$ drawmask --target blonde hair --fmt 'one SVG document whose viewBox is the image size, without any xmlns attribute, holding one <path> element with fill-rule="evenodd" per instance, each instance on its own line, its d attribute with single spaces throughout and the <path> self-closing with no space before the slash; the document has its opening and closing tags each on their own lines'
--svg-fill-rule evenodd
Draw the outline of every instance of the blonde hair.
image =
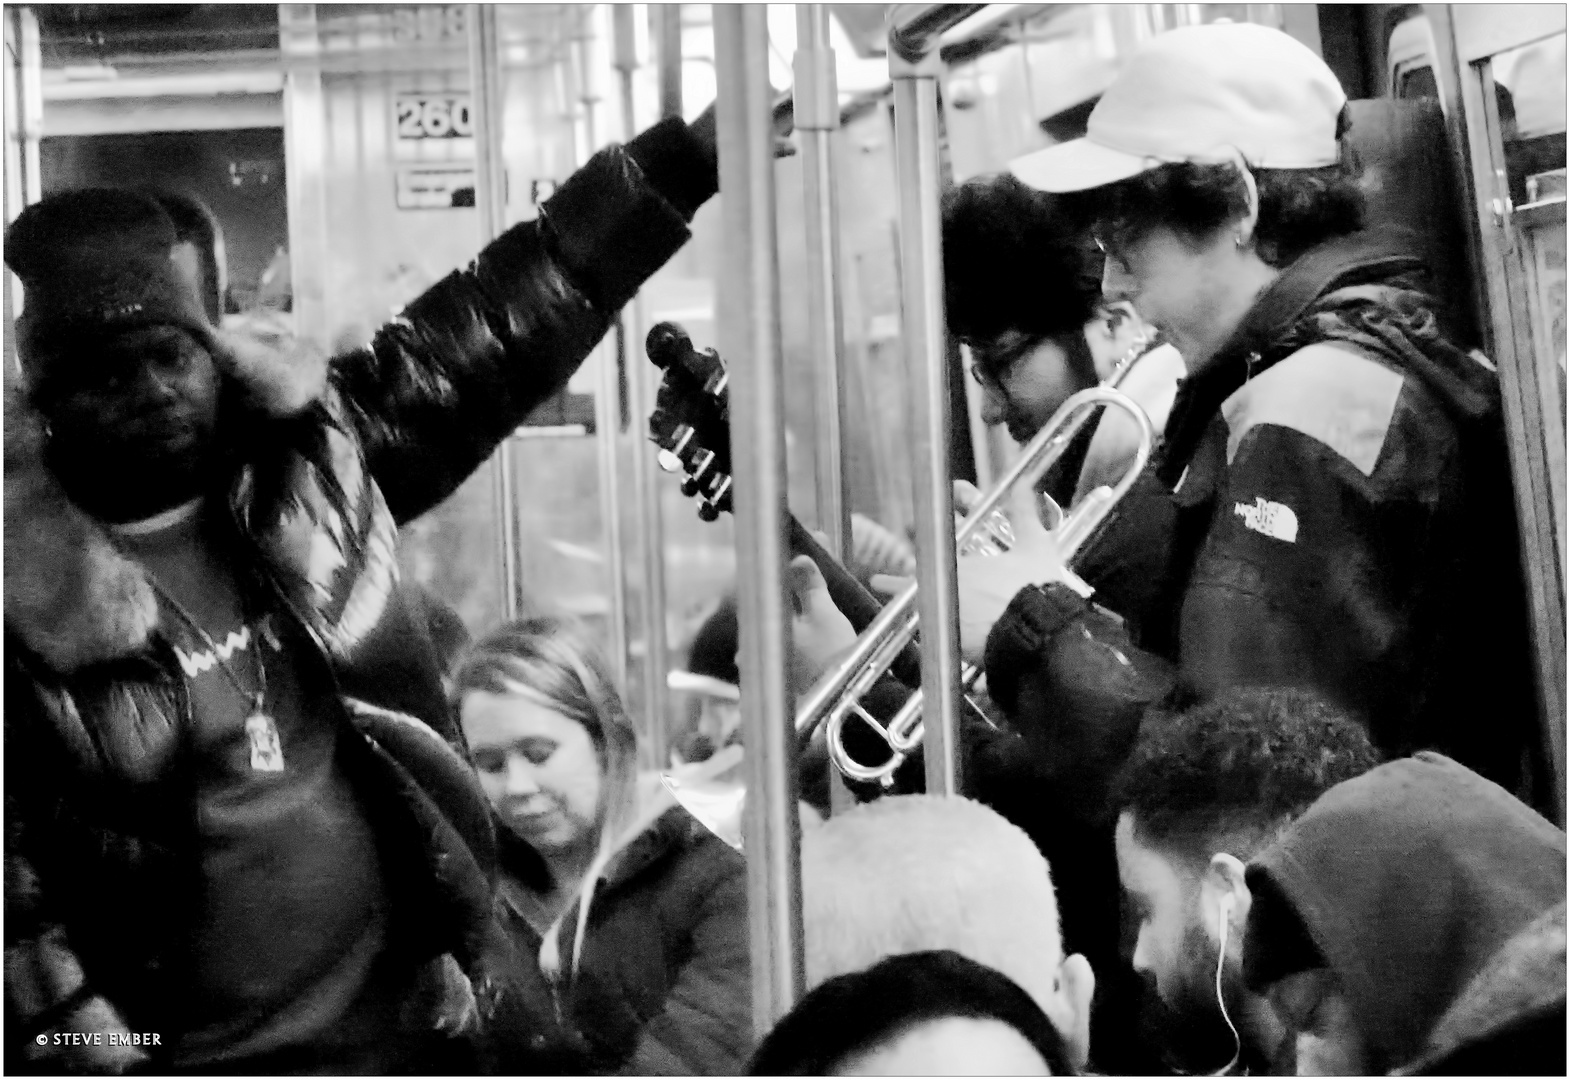
<svg viewBox="0 0 1570 1080">
<path fill-rule="evenodd" d="M 508 623 L 486 635 L 464 656 L 453 679 L 452 699 L 456 709 L 470 692 L 531 697 L 584 727 L 595 746 L 601 770 L 602 784 L 598 821 L 597 854 L 581 886 L 578 922 L 571 957 L 571 968 L 575 972 L 587 924 L 589 903 L 597 878 L 632 824 L 637 810 L 637 732 L 609 675 L 607 665 L 585 626 L 575 621 L 553 616 L 539 616 Z"/>
<path fill-rule="evenodd" d="M 801 852 L 807 988 L 836 976 L 862 970 L 888 957 L 915 952 L 949 949 L 1011 977 L 1050 1015 L 1056 1015 L 1055 989 L 1063 957 L 1055 892 L 1046 861 L 1025 833 L 982 804 L 961 797 L 913 796 L 887 797 L 834 816 L 822 825 L 802 832 Z"/>
</svg>

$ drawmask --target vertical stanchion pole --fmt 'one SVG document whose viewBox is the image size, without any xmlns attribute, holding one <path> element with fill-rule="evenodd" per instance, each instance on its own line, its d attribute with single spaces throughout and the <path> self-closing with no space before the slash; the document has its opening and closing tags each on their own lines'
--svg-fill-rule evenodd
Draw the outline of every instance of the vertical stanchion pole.
<svg viewBox="0 0 1570 1080">
<path fill-rule="evenodd" d="M 839 227 L 834 178 L 834 142 L 840 119 L 834 49 L 829 45 L 829 11 L 826 5 L 796 5 L 798 46 L 794 59 L 794 123 L 801 144 L 808 275 L 808 333 L 814 363 L 816 447 L 816 491 L 818 528 L 827 536 L 829 552 L 842 561 L 850 554 L 852 539 L 847 501 L 842 440 L 845 418 L 842 390 L 843 323 L 839 289 Z M 832 809 L 837 813 L 855 804 L 836 767 L 828 765 Z"/>
<path fill-rule="evenodd" d="M 659 71 L 660 117 L 683 116 L 682 49 L 681 4 L 661 4 L 653 6 L 657 23 L 657 51 Z"/>
<path fill-rule="evenodd" d="M 794 123 L 801 141 L 808 268 L 808 326 L 813 358 L 817 409 L 816 485 L 819 528 L 828 536 L 830 552 L 844 560 L 850 548 L 850 526 L 846 502 L 841 434 L 845 421 L 840 391 L 843 344 L 839 281 L 839 234 L 833 170 L 833 133 L 839 129 L 839 110 L 834 53 L 829 43 L 829 13 L 827 5 L 796 5 L 798 46 L 794 59 Z"/>
<path fill-rule="evenodd" d="M 765 5 L 715 5 L 713 14 L 717 73 L 719 158 L 725 245 L 720 312 L 721 351 L 733 360 L 730 379 L 733 440 L 742 719 L 748 783 L 744 823 L 755 1030 L 762 1036 L 794 1005 L 804 983 L 793 723 L 786 669 L 789 644 L 789 605 L 785 586 L 786 538 L 786 482 L 773 160 L 772 92 L 768 79 L 768 36 Z"/>
<path fill-rule="evenodd" d="M 501 150 L 503 129 L 501 113 L 503 98 L 499 66 L 499 39 L 495 5 L 470 4 L 467 10 L 470 80 L 476 166 L 476 205 L 479 212 L 481 248 L 497 238 L 506 229 L 506 172 Z M 500 443 L 492 459 L 493 493 L 503 590 L 503 615 L 509 621 L 520 618 L 523 608 L 522 552 L 511 436 Z"/>
<path fill-rule="evenodd" d="M 657 460 L 640 438 L 654 405 L 653 367 L 642 354 L 646 323 L 642 294 L 635 296 L 621 312 L 632 413 L 634 450 L 633 483 L 639 521 L 639 544 L 643 565 L 642 628 L 645 648 L 643 670 L 645 725 L 645 752 L 650 768 L 663 769 L 670 765 L 666 745 L 668 650 L 666 632 L 666 600 L 664 570 L 664 539 Z M 630 141 L 637 135 L 635 79 L 646 49 L 646 5 L 618 4 L 613 7 L 614 65 L 618 72 L 624 140 Z"/>
<path fill-rule="evenodd" d="M 620 457 L 620 379 L 614 342 L 609 337 L 598 346 L 599 377 L 595 395 L 597 440 L 599 455 L 600 506 L 604 531 L 609 597 L 607 649 L 619 693 L 627 693 L 627 629 Z M 570 52 L 576 76 L 578 144 L 580 151 L 580 167 L 598 150 L 599 74 L 597 68 L 600 57 L 597 22 L 602 5 L 589 5 L 577 10 L 581 21 L 578 36 L 572 43 Z"/>
<path fill-rule="evenodd" d="M 939 210 L 940 184 L 936 79 L 942 68 L 935 44 L 917 59 L 904 57 L 891 39 L 888 57 L 893 86 L 900 239 L 902 331 L 908 358 L 907 383 L 913 437 L 915 534 L 918 570 L 925 738 L 926 792 L 950 796 L 959 790 L 958 729 L 961 697 L 957 582 L 949 440 L 951 436 Z"/>
<path fill-rule="evenodd" d="M 327 166 L 326 105 L 322 79 L 321 51 L 315 4 L 279 4 L 280 52 L 284 70 L 284 117 L 286 190 L 292 293 L 292 322 L 296 335 L 324 349 L 328 347 L 326 280 L 327 248 L 326 173 Z"/>
</svg>

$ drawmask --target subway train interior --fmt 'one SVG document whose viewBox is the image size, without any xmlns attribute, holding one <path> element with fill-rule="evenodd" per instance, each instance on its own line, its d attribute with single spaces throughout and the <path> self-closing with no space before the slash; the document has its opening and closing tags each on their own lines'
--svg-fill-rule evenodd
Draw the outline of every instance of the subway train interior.
<svg viewBox="0 0 1570 1080">
<path fill-rule="evenodd" d="M 1002 426 L 984 422 L 984 388 L 965 374 L 971 351 L 944 329 L 937 200 L 943 191 L 1085 134 L 1092 110 L 1142 47 L 1177 28 L 1226 23 L 1271 26 L 1321 56 L 1346 92 L 1370 215 L 1415 229 L 1453 340 L 1498 373 L 1529 626 L 1525 637 L 1545 806 L 1564 822 L 1566 699 L 1566 18 L 1561 4 L 1213 4 L 756 5 L 742 30 L 722 4 L 6 4 L 5 219 L 60 191 L 127 184 L 197 197 L 222 225 L 222 322 L 238 325 L 262 313 L 328 356 L 354 349 L 510 226 L 536 218 L 560 186 L 598 151 L 674 115 L 693 123 L 717 102 L 721 193 L 695 213 L 688 242 L 648 278 L 564 387 L 539 406 L 451 496 L 399 528 L 397 572 L 454 611 L 471 638 L 524 615 L 564 614 L 588 626 L 636 723 L 645 769 L 674 768 L 713 695 L 743 703 L 742 733 L 789 725 L 780 631 L 784 508 L 834 552 L 849 550 L 852 515 L 877 523 L 911 555 L 922 620 L 954 614 L 928 587 L 952 588 L 954 528 L 945 487 L 961 478 L 985 492 L 1019 470 L 1021 449 Z M 735 461 L 736 508 L 683 475 L 686 448 L 650 438 L 662 375 L 645 350 L 651 328 L 672 322 L 731 366 L 734 426 L 762 425 Z M 781 892 L 753 922 L 755 1001 L 790 1002 L 792 840 L 781 793 L 757 791 L 785 774 L 772 749 L 749 745 L 746 851 L 752 888 Z M 925 718 L 927 784 L 956 784 L 932 760 L 953 751 L 952 707 L 966 678 L 949 630 L 921 635 L 921 687 L 948 699 Z M 728 603 L 740 604 L 740 693 L 687 668 L 699 631 Z M 693 807 L 730 824 L 740 847 L 741 786 L 693 791 Z M 14 327 L 26 308 L 21 283 L 6 272 L 6 378 L 19 370 Z M 760 137 L 789 143 L 762 166 Z"/>
</svg>

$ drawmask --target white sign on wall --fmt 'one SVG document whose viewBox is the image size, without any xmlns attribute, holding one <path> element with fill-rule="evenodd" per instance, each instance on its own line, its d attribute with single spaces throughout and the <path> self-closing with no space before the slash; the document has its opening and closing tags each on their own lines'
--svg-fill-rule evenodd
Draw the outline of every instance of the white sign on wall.
<svg viewBox="0 0 1570 1080">
<path fill-rule="evenodd" d="M 474 133 L 469 95 L 465 92 L 435 92 L 431 93 L 405 93 L 397 95 L 395 101 L 396 133 L 399 140 L 412 140 L 458 138 L 472 138 Z"/>
<path fill-rule="evenodd" d="M 474 206 L 476 174 L 472 167 L 444 166 L 413 166 L 399 168 L 396 173 L 396 206 L 403 210 L 428 209 L 443 209 Z"/>
</svg>

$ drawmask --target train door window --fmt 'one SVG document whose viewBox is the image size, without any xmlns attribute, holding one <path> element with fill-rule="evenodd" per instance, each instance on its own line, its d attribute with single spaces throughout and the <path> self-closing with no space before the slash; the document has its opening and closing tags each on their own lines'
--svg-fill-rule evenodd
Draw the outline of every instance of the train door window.
<svg viewBox="0 0 1570 1080">
<path fill-rule="evenodd" d="M 1545 747 L 1554 775 L 1554 797 L 1538 801 L 1562 808 L 1565 788 L 1565 696 L 1566 386 L 1565 371 L 1566 251 L 1565 154 L 1566 35 L 1563 9 L 1533 5 L 1459 6 L 1443 14 L 1458 64 L 1453 70 L 1461 92 L 1467 153 L 1476 203 L 1481 276 L 1490 332 L 1488 348 L 1498 365 L 1531 611 Z"/>
<path fill-rule="evenodd" d="M 1442 98 L 1433 67 L 1435 51 L 1431 26 L 1426 16 L 1417 16 L 1403 20 L 1391 31 L 1388 43 L 1387 56 L 1390 95 L 1398 99 Z"/>
</svg>

